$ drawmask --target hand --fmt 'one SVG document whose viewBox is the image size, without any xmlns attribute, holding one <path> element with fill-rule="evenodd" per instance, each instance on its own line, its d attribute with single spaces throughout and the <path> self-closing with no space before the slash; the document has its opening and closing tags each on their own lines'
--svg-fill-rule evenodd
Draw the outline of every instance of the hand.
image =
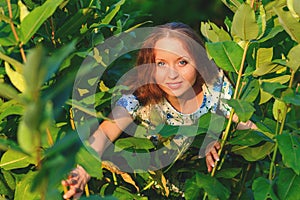
<svg viewBox="0 0 300 200">
<path fill-rule="evenodd" d="M 209 172 L 211 172 L 214 167 L 215 161 L 219 161 L 218 151 L 220 148 L 221 147 L 219 142 L 214 142 L 213 144 L 209 145 L 208 150 L 209 150 L 207 154 L 206 155 L 206 163 L 208 171 Z M 210 147 L 211 146 L 213 147 Z"/>
<path fill-rule="evenodd" d="M 72 197 L 75 199 L 78 199 L 82 194 L 86 185 L 90 178 L 89 174 L 80 166 L 78 165 L 75 169 L 71 171 L 68 177 L 68 179 L 62 181 L 62 185 L 69 187 L 69 189 L 63 196 L 64 199 L 68 199 Z"/>
</svg>

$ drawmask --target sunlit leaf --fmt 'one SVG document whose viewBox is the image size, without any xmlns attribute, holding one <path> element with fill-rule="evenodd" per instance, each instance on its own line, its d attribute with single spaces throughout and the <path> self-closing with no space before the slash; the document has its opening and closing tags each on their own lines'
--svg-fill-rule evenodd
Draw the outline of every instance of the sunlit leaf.
<svg viewBox="0 0 300 200">
<path fill-rule="evenodd" d="M 212 42 L 218 42 L 227 41 L 231 41 L 231 37 L 230 36 L 222 27 L 220 28 L 212 22 L 201 22 L 201 31 L 202 35 L 208 39 Z"/>
<path fill-rule="evenodd" d="M 259 29 L 258 25 L 256 21 L 254 10 L 247 4 L 242 4 L 238 9 L 235 14 L 233 18 L 231 31 L 232 35 L 236 36 L 240 38 L 245 41 L 248 40 L 256 39 L 258 37 Z"/>
<path fill-rule="evenodd" d="M 22 73 L 23 69 L 23 64 L 22 64 L 18 61 L 0 52 L 0 59 L 5 61 L 14 67 L 15 69 L 18 73 Z"/>
<path fill-rule="evenodd" d="M 111 9 L 108 14 L 105 15 L 104 19 L 102 19 L 101 23 L 104 24 L 109 24 L 111 21 L 115 16 L 117 14 L 121 7 L 125 2 L 125 0 L 120 0 L 120 1 L 116 3 L 116 4 L 111 7 Z"/>
<path fill-rule="evenodd" d="M 235 72 L 237 73 L 240 67 L 242 59 L 243 51 L 243 49 L 236 43 L 232 41 L 227 41 L 223 42 L 211 43 L 206 43 L 207 50 L 209 54 L 214 60 L 219 67 L 226 71 Z"/>
<path fill-rule="evenodd" d="M 293 47 L 289 52 L 287 56 L 288 58 L 287 66 L 291 68 L 293 71 L 297 71 L 299 69 L 300 65 L 300 44 L 297 44 L 299 45 Z M 299 23 L 300 25 L 300 22 Z"/>
<path fill-rule="evenodd" d="M 12 83 L 19 91 L 24 92 L 26 87 L 25 82 L 23 75 L 16 71 L 15 71 L 11 68 L 7 62 L 3 63 L 5 64 L 5 68 L 6 72 Z"/>
<path fill-rule="evenodd" d="M 262 177 L 258 177 L 260 178 L 255 179 L 253 183 L 252 188 L 254 192 L 254 198 L 257 199 L 267 199 L 278 200 L 278 198 L 274 192 L 273 185 L 270 180 L 267 179 Z"/>
<path fill-rule="evenodd" d="M 262 159 L 268 155 L 272 152 L 274 147 L 274 143 L 267 142 L 257 147 L 239 146 L 233 146 L 232 148 L 232 152 L 239 155 L 243 156 L 247 161 L 256 161 Z"/>
<path fill-rule="evenodd" d="M 300 176 L 294 173 L 294 171 L 290 169 L 286 168 L 281 168 L 279 174 L 277 184 L 277 192 L 278 196 L 280 199 L 289 200 L 300 199 L 299 186 L 300 188 Z"/>
<path fill-rule="evenodd" d="M 300 1 L 298 0 L 287 0 L 287 5 L 289 10 L 294 18 L 299 19 L 300 15 L 300 5 L 299 7 Z"/>
<path fill-rule="evenodd" d="M 19 92 L 14 88 L 9 85 L 1 83 L 0 84 L 0 96 L 8 99 L 17 99 L 18 97 Z"/>
<path fill-rule="evenodd" d="M 7 108 L 2 112 L 0 112 L 0 121 L 4 118 L 11 115 L 22 115 L 24 111 L 24 106 L 20 105 L 15 105 Z"/>
<path fill-rule="evenodd" d="M 274 104 L 273 102 L 273 107 L 272 111 L 274 119 L 280 122 L 282 122 L 283 116 L 286 113 L 291 109 L 288 109 L 286 105 L 283 101 L 276 99 L 275 100 Z"/>
<path fill-rule="evenodd" d="M 283 11 L 282 8 L 278 8 L 274 7 L 274 10 L 278 16 L 280 24 L 284 27 L 285 31 L 289 34 L 292 39 L 297 42 L 300 43 L 300 24 L 292 15 L 289 11 Z"/>
<path fill-rule="evenodd" d="M 20 40 L 21 40 L 23 44 L 26 44 L 30 39 L 36 32 L 45 21 L 53 14 L 56 9 L 64 0 L 50 0 L 52 1 L 47 1 L 42 5 L 36 8 L 27 15 L 20 24 L 21 36 Z"/>
<path fill-rule="evenodd" d="M 265 65 L 267 65 L 271 62 L 273 55 L 273 48 L 260 48 L 257 50 L 256 63 L 256 68 L 259 68 Z"/>
<path fill-rule="evenodd" d="M 278 146 L 281 154 L 282 154 L 284 164 L 288 167 L 292 168 L 298 176 L 299 174 L 300 176 L 300 164 L 299 160 L 300 152 L 300 140 L 299 136 L 290 134 L 281 134 L 276 137 L 278 142 Z"/>
<path fill-rule="evenodd" d="M 20 152 L 21 151 L 16 151 L 12 149 L 9 149 L 9 150 L 5 152 L 1 158 L 0 167 L 6 170 L 10 170 L 15 169 L 27 167 L 29 164 L 33 164 L 34 163 L 32 157 L 30 157 L 30 156 Z"/>
<path fill-rule="evenodd" d="M 25 199 L 37 200 L 41 199 L 40 192 L 36 191 L 31 191 L 32 184 L 33 180 L 37 173 L 38 172 L 31 172 L 31 171 L 27 173 L 21 180 L 17 182 L 16 187 L 14 199 L 18 200 Z"/>
</svg>

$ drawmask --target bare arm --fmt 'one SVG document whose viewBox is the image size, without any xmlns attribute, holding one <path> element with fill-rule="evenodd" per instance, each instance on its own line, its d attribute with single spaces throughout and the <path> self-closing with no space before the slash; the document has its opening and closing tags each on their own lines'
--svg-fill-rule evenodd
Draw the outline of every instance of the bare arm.
<svg viewBox="0 0 300 200">
<path fill-rule="evenodd" d="M 99 155 L 101 157 L 106 148 L 115 140 L 118 138 L 123 131 L 133 120 L 126 109 L 122 107 L 115 107 L 109 117 L 112 120 L 104 120 L 99 126 L 97 130 L 93 133 L 89 139 L 89 142 L 91 146 Z M 79 165 L 78 167 L 71 171 L 68 179 L 62 181 L 62 184 L 69 187 L 68 191 L 64 194 L 63 198 L 68 199 L 72 197 L 79 198 L 82 194 L 84 190 L 85 185 L 86 185 L 90 178 L 89 174 Z"/>
</svg>

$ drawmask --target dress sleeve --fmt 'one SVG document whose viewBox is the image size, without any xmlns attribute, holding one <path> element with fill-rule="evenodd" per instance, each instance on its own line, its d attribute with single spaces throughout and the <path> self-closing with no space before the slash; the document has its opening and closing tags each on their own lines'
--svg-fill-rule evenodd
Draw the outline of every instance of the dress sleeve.
<svg viewBox="0 0 300 200">
<path fill-rule="evenodd" d="M 223 112 L 224 115 L 227 116 L 230 114 L 231 108 L 228 104 L 227 104 L 221 99 L 225 99 L 227 100 L 231 99 L 233 93 L 233 89 L 231 84 L 225 75 L 223 75 L 223 80 L 222 87 L 220 93 L 220 103 L 219 108 L 221 112 Z"/>
<path fill-rule="evenodd" d="M 116 106 L 120 106 L 125 108 L 129 113 L 129 114 L 133 116 L 136 111 L 139 107 L 140 105 L 138 99 L 132 94 L 125 94 L 116 102 Z"/>
</svg>

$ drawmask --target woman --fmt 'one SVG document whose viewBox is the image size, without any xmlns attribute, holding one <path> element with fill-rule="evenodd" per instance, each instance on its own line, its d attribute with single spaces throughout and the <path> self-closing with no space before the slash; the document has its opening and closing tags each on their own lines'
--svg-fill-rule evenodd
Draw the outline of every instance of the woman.
<svg viewBox="0 0 300 200">
<path fill-rule="evenodd" d="M 109 141 L 115 141 L 125 129 L 137 119 L 149 129 L 153 129 L 157 125 L 151 117 L 151 113 L 154 109 L 158 114 L 162 122 L 171 125 L 178 125 L 183 126 L 195 124 L 202 115 L 208 112 L 222 112 L 225 116 L 229 115 L 230 108 L 220 100 L 223 99 L 229 99 L 232 93 L 230 84 L 221 71 L 220 71 L 209 61 L 203 48 L 199 37 L 191 28 L 184 24 L 174 22 L 157 27 L 145 41 L 139 52 L 134 75 L 127 79 L 127 83 L 130 87 L 130 91 L 125 94 L 118 100 L 109 117 L 112 120 L 104 120 L 96 131 L 91 136 L 89 140 L 91 147 L 95 149 L 98 154 L 102 155 Z M 69 186 L 69 190 L 65 193 L 64 198 L 79 197 L 82 193 L 85 185 L 89 179 L 89 176 L 82 167 L 78 166 L 71 174 L 67 180 L 62 181 L 62 185 Z M 214 162 L 219 159 L 217 151 L 220 147 L 219 143 L 215 143 L 206 156 L 206 161 L 209 172 L 214 166 Z M 184 143 L 190 143 L 188 137 L 178 135 L 173 139 L 174 144 L 180 146 Z M 256 126 L 249 122 L 245 128 L 250 128 Z"/>
</svg>

